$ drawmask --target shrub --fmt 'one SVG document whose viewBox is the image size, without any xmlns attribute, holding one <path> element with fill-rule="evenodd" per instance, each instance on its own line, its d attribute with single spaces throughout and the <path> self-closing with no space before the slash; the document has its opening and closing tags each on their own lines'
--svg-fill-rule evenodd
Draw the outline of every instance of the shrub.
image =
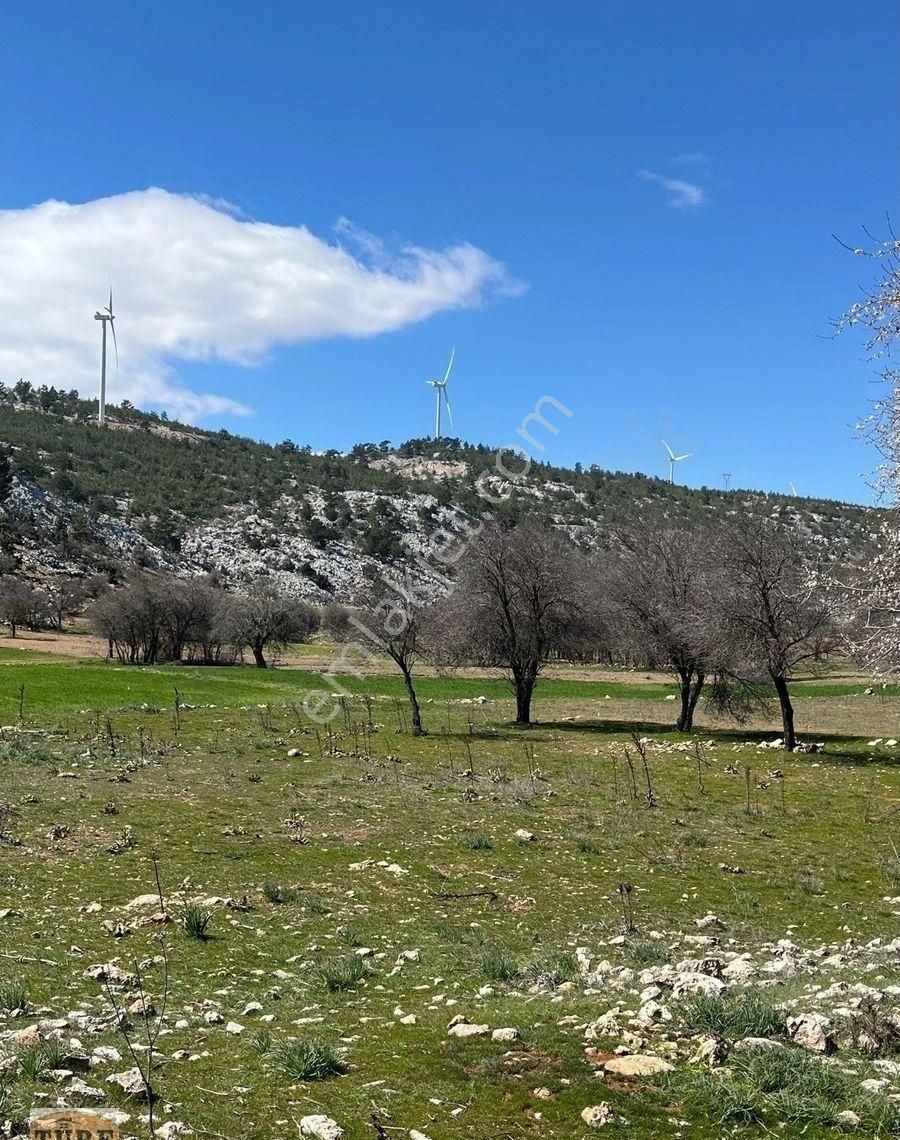
<svg viewBox="0 0 900 1140">
<path fill-rule="evenodd" d="M 482 834 L 476 834 L 463 838 L 464 845 L 473 851 L 488 851 L 493 849 L 493 844 L 489 838 Z"/>
<path fill-rule="evenodd" d="M 0 1011 L 10 1013 L 16 1010 L 27 1010 L 28 1002 L 27 991 L 22 983 L 15 981 L 0 981 Z"/>
<path fill-rule="evenodd" d="M 277 1046 L 270 1054 L 271 1064 L 274 1069 L 293 1080 L 323 1080 L 346 1072 L 346 1066 L 338 1057 L 331 1046 L 302 1041 L 293 1041 Z"/>
<path fill-rule="evenodd" d="M 860 1002 L 858 1009 L 843 1019 L 857 1050 L 872 1057 L 885 1057 L 900 1054 L 900 1008 L 896 1005 L 883 1004 L 866 996 Z"/>
<path fill-rule="evenodd" d="M 59 1042 L 55 1040 L 50 1040 L 24 1050 L 18 1057 L 18 1068 L 23 1077 L 33 1082 L 40 1080 L 45 1073 L 61 1067 L 61 1054 Z"/>
<path fill-rule="evenodd" d="M 195 903 L 187 903 L 184 908 L 180 920 L 182 927 L 189 938 L 202 941 L 208 937 L 207 931 L 212 918 L 212 913 L 204 910 Z"/>
<path fill-rule="evenodd" d="M 262 888 L 262 892 L 267 901 L 275 905 L 295 905 L 301 902 L 302 893 L 294 888 L 286 888 L 274 883 L 265 883 Z"/>
<path fill-rule="evenodd" d="M 468 937 L 468 933 L 465 929 L 446 922 L 441 922 L 436 928 L 435 932 L 438 938 L 442 941 L 455 944 L 461 944 L 466 942 Z"/>
<path fill-rule="evenodd" d="M 479 967 L 482 974 L 487 980 L 505 983 L 511 982 L 520 976 L 521 972 L 519 965 L 515 958 L 506 952 L 499 950 L 486 950 L 481 955 L 479 961 Z"/>
<path fill-rule="evenodd" d="M 298 892 L 297 902 L 308 912 L 314 914 L 325 914 L 329 912 L 330 908 L 327 902 L 317 895 L 309 892 Z"/>
<path fill-rule="evenodd" d="M 754 991 L 732 993 L 722 997 L 699 996 L 686 1003 L 682 1010 L 682 1020 L 685 1028 L 691 1031 L 712 1033 L 730 1040 L 737 1040 L 744 1037 L 772 1037 L 782 1035 L 785 1029 L 785 1015 L 766 994 Z"/>
<path fill-rule="evenodd" d="M 527 964 L 523 972 L 526 978 L 533 984 L 545 988 L 554 988 L 564 982 L 572 980 L 576 973 L 576 963 L 573 955 L 561 952 L 542 956 Z"/>
<path fill-rule="evenodd" d="M 363 959 L 356 955 L 345 955 L 331 961 L 320 964 L 317 969 L 317 974 L 320 980 L 329 992 L 339 992 L 354 989 L 370 971 Z"/>
<path fill-rule="evenodd" d="M 577 839 L 577 847 L 580 852 L 585 854 L 598 855 L 602 853 L 600 847 L 590 839 L 582 836 Z"/>
<path fill-rule="evenodd" d="M 245 1039 L 247 1048 L 258 1055 L 263 1056 L 270 1052 L 272 1044 L 271 1035 L 268 1029 L 262 1029 L 250 1035 Z"/>
<path fill-rule="evenodd" d="M 665 964 L 668 959 L 668 951 L 665 946 L 655 941 L 647 940 L 627 943 L 626 951 L 633 962 L 642 967 Z"/>
</svg>

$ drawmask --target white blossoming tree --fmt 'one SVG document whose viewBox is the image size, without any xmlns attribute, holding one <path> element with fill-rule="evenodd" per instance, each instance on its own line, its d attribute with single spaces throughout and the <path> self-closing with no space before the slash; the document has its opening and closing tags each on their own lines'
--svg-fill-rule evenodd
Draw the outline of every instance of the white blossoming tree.
<svg viewBox="0 0 900 1140">
<path fill-rule="evenodd" d="M 876 262 L 879 270 L 876 280 L 836 323 L 837 332 L 857 326 L 865 330 L 867 350 L 871 359 L 877 362 L 885 388 L 860 428 L 874 444 L 881 456 L 875 471 L 875 487 L 883 501 L 893 508 L 892 515 L 882 528 L 876 551 L 857 567 L 849 584 L 856 601 L 856 619 L 851 626 L 852 649 L 864 665 L 879 673 L 900 672 L 900 370 L 892 364 L 891 357 L 900 337 L 900 241 L 888 224 L 889 238 L 871 240 L 867 248 L 845 246 L 855 255 Z"/>
</svg>

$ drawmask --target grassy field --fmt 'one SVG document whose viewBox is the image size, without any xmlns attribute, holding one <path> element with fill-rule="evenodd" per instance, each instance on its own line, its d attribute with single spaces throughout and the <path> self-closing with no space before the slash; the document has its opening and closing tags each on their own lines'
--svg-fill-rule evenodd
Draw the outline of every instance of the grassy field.
<svg viewBox="0 0 900 1140">
<path fill-rule="evenodd" d="M 297 1135 L 301 1117 L 321 1112 L 339 1122 L 349 1140 L 407 1138 L 414 1129 L 431 1140 L 588 1137 L 597 1133 L 580 1115 L 588 1106 L 609 1105 L 609 1133 L 632 1137 L 897 1135 L 900 1074 L 877 1096 L 858 1091 L 861 1079 L 885 1079 L 862 1049 L 841 1040 L 836 1064 L 784 1044 L 780 1073 L 762 1072 L 764 1057 L 734 1053 L 720 1070 L 689 1064 L 702 1020 L 695 1003 L 665 992 L 666 1028 L 585 1032 L 611 1008 L 627 1023 L 643 1004 L 640 970 L 695 957 L 750 955 L 761 971 L 746 991 L 800 1013 L 832 982 L 877 986 L 889 1011 L 900 993 L 900 951 L 859 948 L 900 935 L 900 745 L 900 698 L 860 696 L 864 685 L 843 681 L 799 686 L 798 721 L 825 752 L 793 756 L 759 747 L 775 724 L 700 730 L 697 743 L 668 731 L 671 686 L 547 680 L 538 692 L 538 725 L 526 732 L 510 726 L 511 702 L 500 682 L 450 677 L 422 679 L 428 737 L 414 740 L 401 730 L 400 688 L 391 674 L 358 681 L 341 717 L 325 731 L 306 722 L 298 703 L 319 678 L 301 670 L 142 668 L 4 652 L 0 659 L 0 740 L 0 1059 L 0 1120 L 53 1104 L 70 1084 L 50 1071 L 75 1066 L 55 1054 L 49 1023 L 41 1045 L 8 1036 L 46 1019 L 68 1018 L 63 1054 L 89 1055 L 102 1044 L 123 1054 L 76 1075 L 130 1116 L 124 1134 L 147 1136 L 146 1108 L 105 1079 L 133 1065 L 112 1008 L 135 1001 L 135 988 L 106 987 L 85 972 L 107 962 L 140 974 L 157 1010 L 167 1000 L 155 1051 L 156 1121 L 183 1121 L 198 1135 L 258 1139 Z M 641 1079 L 602 1074 L 616 1048 L 671 1058 L 674 1072 Z M 477 1025 L 518 1030 L 511 1042 L 448 1034 L 457 1014 Z M 135 897 L 155 893 L 154 853 L 171 922 L 144 922 L 160 903 L 127 906 Z M 796 944 L 797 974 L 765 973 L 785 937 Z M 205 938 L 192 938 L 183 925 L 192 898 L 211 916 Z M 144 1064 L 144 1020 L 132 1013 L 128 1033 Z M 649 737 L 645 767 L 629 734 L 635 724 Z M 602 967 L 577 967 L 580 946 Z M 338 1073 L 309 1080 L 309 1062 Z M 705 1019 L 726 1025 L 721 1002 Z"/>
<path fill-rule="evenodd" d="M 250 704 L 301 702 L 305 694 L 326 684 L 321 672 L 300 668 L 259 670 L 242 667 L 163 666 L 133 667 L 89 658 L 81 659 L 0 647 L 0 719 L 19 713 L 20 700 L 28 714 L 47 716 L 91 711 L 109 711 L 149 704 L 162 709 L 174 703 L 176 689 L 182 702 L 232 708 Z M 655 683 L 622 673 L 619 680 L 544 679 L 538 683 L 538 700 L 562 701 L 635 700 L 661 702 L 677 693 L 676 685 L 660 677 Z M 423 675 L 416 684 L 423 701 L 448 701 L 483 697 L 495 702 L 510 698 L 507 684 L 500 678 Z M 386 662 L 384 672 L 359 676 L 336 670 L 334 679 L 350 694 L 405 699 L 402 681 Z M 862 679 L 805 679 L 795 682 L 794 690 L 799 697 L 862 696 L 868 684 Z M 895 685 L 891 693 L 900 695 Z"/>
</svg>

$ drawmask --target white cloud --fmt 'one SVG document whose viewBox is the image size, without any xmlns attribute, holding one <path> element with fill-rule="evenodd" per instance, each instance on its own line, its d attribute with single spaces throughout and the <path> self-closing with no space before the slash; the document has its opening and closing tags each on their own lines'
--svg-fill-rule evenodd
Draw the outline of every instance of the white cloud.
<svg viewBox="0 0 900 1140">
<path fill-rule="evenodd" d="M 191 392 L 178 377 L 177 362 L 218 361 L 249 367 L 260 364 L 276 347 L 332 337 L 363 338 L 397 330 L 443 311 L 476 306 L 493 296 L 515 294 L 523 290 L 500 262 L 465 242 L 438 251 L 407 244 L 394 249 L 344 220 L 335 229 L 358 253 L 319 238 L 304 227 L 277 226 L 250 220 L 223 200 L 179 195 L 155 188 L 73 205 L 52 200 L 25 209 L 0 211 L 0 306 L 4 316 L 0 345 L 0 378 L 7 382 L 19 378 L 94 395 L 98 381 L 100 336 L 92 313 L 105 304 L 109 278 L 113 280 L 121 367 L 110 378 L 110 399 L 163 407 L 189 420 L 218 412 L 246 413 L 245 405 L 224 396 Z"/>
<path fill-rule="evenodd" d="M 706 203 L 708 199 L 704 188 L 697 184 L 678 179 L 669 178 L 648 170 L 640 170 L 637 175 L 645 180 L 659 184 L 669 193 L 668 204 L 674 209 L 691 209 L 698 208 Z"/>
</svg>

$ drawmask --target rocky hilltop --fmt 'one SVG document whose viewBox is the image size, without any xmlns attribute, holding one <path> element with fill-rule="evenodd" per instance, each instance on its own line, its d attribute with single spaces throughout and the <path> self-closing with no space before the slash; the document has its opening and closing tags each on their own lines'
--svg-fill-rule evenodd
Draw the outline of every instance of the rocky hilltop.
<svg viewBox="0 0 900 1140">
<path fill-rule="evenodd" d="M 878 525 L 880 512 L 850 504 L 734 490 L 693 490 L 642 475 L 606 472 L 596 467 L 564 469 L 536 462 L 514 487 L 496 472 L 494 450 L 453 439 L 358 445 L 348 454 L 315 452 L 288 439 L 273 445 L 219 431 L 209 432 L 126 406 L 113 410 L 106 429 L 92 421 L 93 406 L 72 393 L 0 385 L 0 441 L 10 461 L 1 512 L 4 569 L 38 581 L 57 576 L 115 572 L 135 564 L 186 574 L 213 573 L 234 587 L 266 580 L 291 595 L 319 602 L 349 596 L 375 564 L 404 563 L 411 576 L 441 590 L 446 578 L 426 557 L 437 532 L 457 530 L 488 510 L 510 519 L 528 514 L 563 529 L 586 547 L 601 543 L 607 530 L 649 511 L 681 522 L 711 520 L 757 504 L 838 551 L 864 543 Z M 485 489 L 499 505 L 486 501 Z"/>
</svg>

